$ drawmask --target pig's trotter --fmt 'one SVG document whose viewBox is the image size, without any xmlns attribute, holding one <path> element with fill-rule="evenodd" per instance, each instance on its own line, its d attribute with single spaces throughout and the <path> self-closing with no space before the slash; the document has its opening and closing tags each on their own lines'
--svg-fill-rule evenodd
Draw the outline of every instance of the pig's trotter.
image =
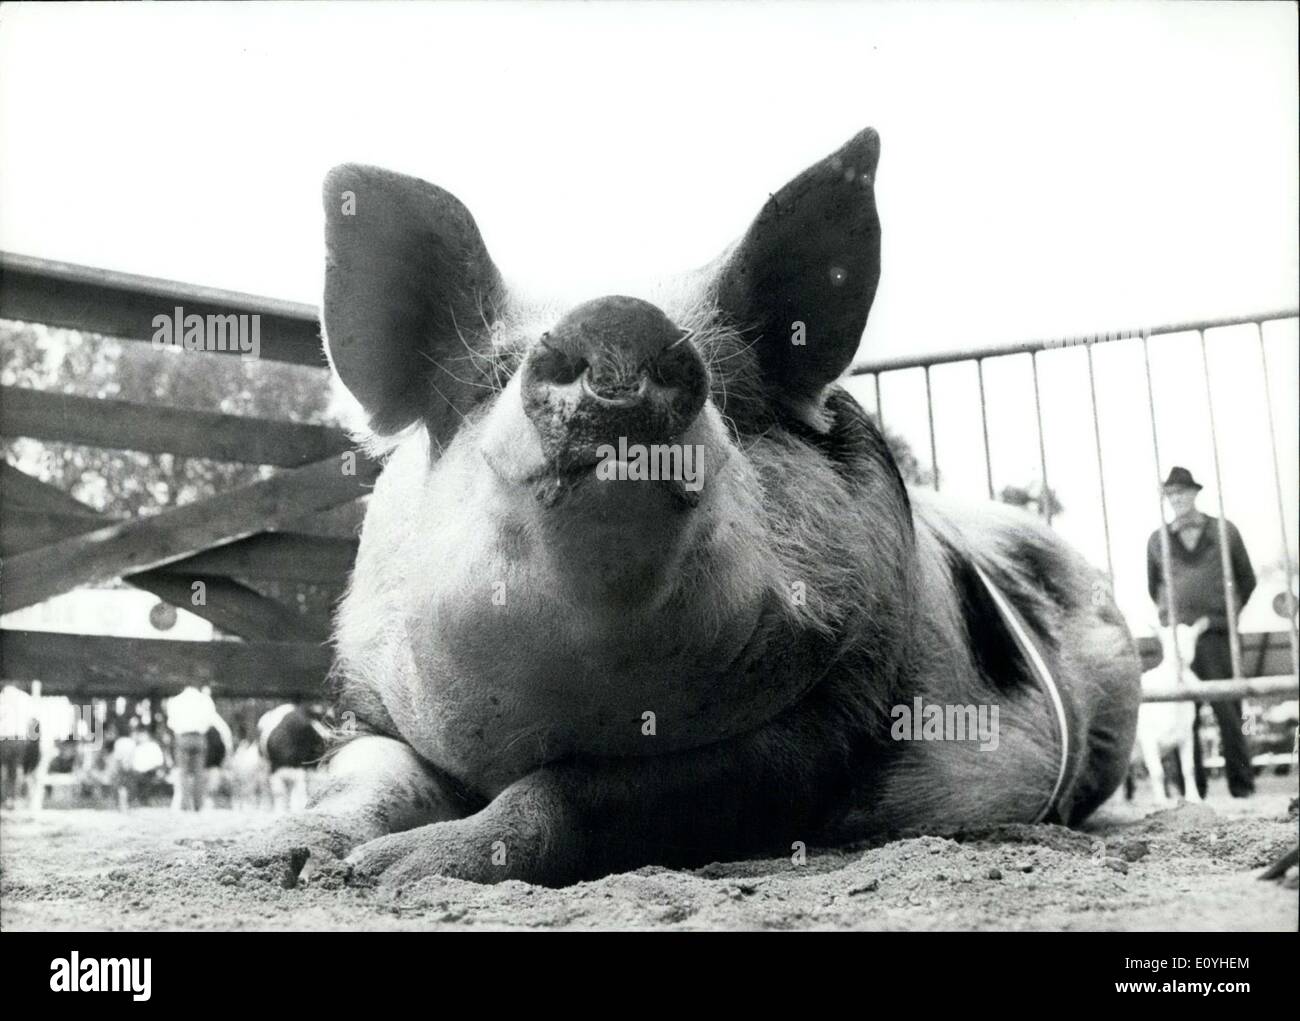
<svg viewBox="0 0 1300 1021">
<path fill-rule="evenodd" d="M 511 879 L 557 886 L 582 878 L 587 865 L 583 830 L 577 826 L 572 796 L 580 789 L 569 781 L 566 770 L 543 769 L 518 781 L 475 815 L 459 820 L 437 822 L 374 839 L 356 848 L 346 860 L 352 885 L 397 887 L 427 876 L 442 875 L 485 884 Z"/>
<path fill-rule="evenodd" d="M 454 819 L 475 807 L 464 800 L 451 782 L 421 761 L 410 748 L 398 740 L 367 735 L 350 741 L 332 758 L 327 785 L 308 810 L 282 819 L 245 851 L 245 857 L 254 865 L 283 864 L 289 881 L 316 876 L 356 846 L 381 836 L 444 819 Z"/>
<path fill-rule="evenodd" d="M 834 757 L 821 752 L 830 742 L 809 742 L 809 749 L 797 758 L 776 752 L 795 748 L 790 728 L 804 726 L 808 735 L 816 732 L 816 722 L 805 715 L 750 735 L 689 752 L 652 758 L 592 761 L 542 767 L 508 787 L 482 810 L 466 818 L 427 825 L 373 840 L 356 848 L 347 860 L 353 884 L 395 886 L 429 875 L 444 875 L 482 883 L 510 879 L 557 887 L 648 864 L 691 867 L 813 838 L 813 818 L 821 813 L 818 792 L 833 787 Z"/>
</svg>

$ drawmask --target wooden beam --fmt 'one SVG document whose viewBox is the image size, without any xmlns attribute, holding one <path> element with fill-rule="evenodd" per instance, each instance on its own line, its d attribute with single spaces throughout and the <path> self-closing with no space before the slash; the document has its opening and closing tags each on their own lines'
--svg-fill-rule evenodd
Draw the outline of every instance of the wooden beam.
<svg viewBox="0 0 1300 1021">
<path fill-rule="evenodd" d="M 320 696 L 331 664 L 331 652 L 327 647 L 308 643 L 215 641 L 201 642 L 119 638 L 0 629 L 0 679 L 22 683 L 41 680 L 43 694 L 94 697 L 174 695 L 187 685 L 211 685 L 214 695 L 230 697 L 270 697 L 290 699 Z"/>
<path fill-rule="evenodd" d="M 358 540 L 324 537 L 293 532 L 260 533 L 158 568 L 161 573 L 183 576 L 217 575 L 273 581 L 322 585 L 342 590 L 355 559 Z M 102 527 L 108 521 L 127 519 L 103 515 L 54 486 L 37 480 L 0 460 L 0 557 L 12 556 Z"/>
<path fill-rule="evenodd" d="M 0 252 L 0 304 L 4 317 L 91 332 L 129 340 L 150 341 L 155 331 L 152 320 L 159 314 L 171 316 L 178 305 L 188 314 L 208 315 L 259 314 L 261 358 L 326 368 L 315 306 L 148 277 Z"/>
<path fill-rule="evenodd" d="M 0 459 L 0 500 L 8 511 L 14 505 L 40 510 L 53 510 L 75 514 L 95 516 L 98 512 L 57 487 L 36 478 Z"/>
<path fill-rule="evenodd" d="M 16 387 L 1 387 L 0 392 L 0 436 L 33 438 L 94 447 L 180 455 L 218 461 L 296 467 L 334 455 L 351 446 L 344 433 L 327 427 L 114 400 L 91 398 Z"/>
<path fill-rule="evenodd" d="M 283 531 L 327 538 L 344 538 L 355 541 L 360 533 L 368 506 L 368 499 L 360 498 L 327 510 L 289 521 Z"/>
<path fill-rule="evenodd" d="M 262 580 L 323 585 L 341 589 L 354 563 L 357 547 L 357 540 L 278 532 L 257 534 L 180 560 L 157 569 L 160 573 L 185 576 L 205 574 Z M 8 557 L 97 529 L 107 521 L 124 520 L 111 517 L 12 507 L 0 502 L 0 557 Z"/>
<path fill-rule="evenodd" d="M 353 566 L 358 545 L 356 540 L 330 538 L 294 533 L 261 533 L 233 543 L 208 550 L 160 568 L 160 572 L 182 575 L 206 573 L 261 580 L 320 584 L 342 589 Z"/>
<path fill-rule="evenodd" d="M 332 457 L 302 468 L 285 470 L 267 479 L 145 518 L 114 523 L 93 531 L 5 559 L 5 583 L 0 589 L 0 612 L 6 612 L 39 602 L 78 586 L 99 583 L 180 560 L 210 547 L 219 546 L 277 526 L 285 521 L 362 496 L 378 469 L 372 462 L 358 462 L 355 475 L 345 475 L 340 457 Z"/>
<path fill-rule="evenodd" d="M 320 643 L 329 640 L 331 629 L 328 619 L 314 614 L 304 614 L 233 579 L 217 575 L 197 575 L 182 577 L 154 570 L 132 575 L 124 579 L 130 585 L 152 593 L 162 600 L 205 619 L 225 631 L 251 641 L 284 641 Z M 202 582 L 203 602 L 197 605 L 193 600 L 195 582 Z"/>
<path fill-rule="evenodd" d="M 205 619 L 224 630 L 250 640 L 283 640 L 317 642 L 328 640 L 331 629 L 328 618 L 314 614 L 304 614 L 229 577 L 182 569 L 182 565 L 191 564 L 197 558 L 188 558 L 160 570 L 147 571 L 125 577 L 126 582 Z M 105 517 L 54 487 L 34 479 L 6 464 L 3 478 L 6 484 L 22 476 L 36 485 L 21 483 L 23 496 L 30 502 L 41 501 L 53 507 L 78 508 L 80 512 L 16 509 L 0 502 L 0 544 L 16 539 L 28 542 L 12 552 L 19 552 L 94 529 Z M 43 527 L 14 534 L 14 518 L 39 520 Z M 203 602 L 195 605 L 193 583 L 203 582 Z M 343 572 L 335 577 L 341 583 Z"/>
<path fill-rule="evenodd" d="M 51 510 L 44 511 L 26 507 L 12 507 L 5 501 L 0 503 L 0 556 L 8 557 L 102 527 L 106 522 L 126 519 L 90 514 Z"/>
</svg>

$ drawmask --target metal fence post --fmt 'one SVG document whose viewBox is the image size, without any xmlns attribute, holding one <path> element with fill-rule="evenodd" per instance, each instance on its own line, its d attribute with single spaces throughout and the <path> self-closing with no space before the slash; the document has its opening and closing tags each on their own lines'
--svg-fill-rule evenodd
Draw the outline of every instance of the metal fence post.
<svg viewBox="0 0 1300 1021">
<path fill-rule="evenodd" d="M 1150 363 L 1148 336 L 1144 332 L 1142 339 L 1145 375 L 1155 468 L 1158 517 L 1160 524 L 1158 531 L 1161 553 L 1162 584 L 1158 591 L 1163 597 L 1167 614 L 1167 625 L 1172 628 L 1177 622 L 1176 600 L 1173 581 L 1169 530 L 1165 518 L 1163 484 L 1158 438 L 1157 421 Z M 1182 676 L 1184 665 L 1176 642 L 1171 642 L 1178 676 Z"/>
<path fill-rule="evenodd" d="M 1243 673 L 1237 623 L 1236 584 L 1231 557 L 1229 528 L 1226 516 L 1221 467 L 1213 402 L 1205 334 L 1203 330 L 1198 332 L 1201 351 L 1215 475 L 1217 502 L 1219 511 L 1218 526 L 1223 585 L 1229 635 L 1231 661 L 1234 679 L 1242 679 Z"/>
</svg>

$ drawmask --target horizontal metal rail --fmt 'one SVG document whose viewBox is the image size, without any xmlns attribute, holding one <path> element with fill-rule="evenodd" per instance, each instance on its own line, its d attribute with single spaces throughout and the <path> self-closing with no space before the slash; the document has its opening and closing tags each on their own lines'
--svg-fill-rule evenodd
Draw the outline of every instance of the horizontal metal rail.
<svg viewBox="0 0 1300 1021">
<path fill-rule="evenodd" d="M 1299 318 L 1300 308 L 1288 307 L 1252 314 L 1220 317 L 1171 323 L 1155 326 L 1052 338 L 1043 338 L 992 344 L 976 347 L 955 348 L 919 357 L 908 355 L 871 359 L 854 364 L 849 370 L 849 375 L 868 375 L 954 363 L 1083 346 L 1173 334 Z"/>
<path fill-rule="evenodd" d="M 1298 693 L 1297 679 L 1289 675 L 1282 675 L 1238 680 L 1204 681 L 1195 685 L 1173 686 L 1145 689 L 1142 698 L 1143 703 L 1193 700 L 1200 702 L 1210 702 L 1236 700 L 1246 697 L 1268 697 Z"/>
</svg>

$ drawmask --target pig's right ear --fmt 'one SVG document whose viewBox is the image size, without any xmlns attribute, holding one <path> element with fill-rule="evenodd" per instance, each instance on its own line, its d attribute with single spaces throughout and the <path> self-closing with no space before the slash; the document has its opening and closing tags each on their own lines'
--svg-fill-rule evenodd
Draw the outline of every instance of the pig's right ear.
<svg viewBox="0 0 1300 1021">
<path fill-rule="evenodd" d="M 369 166 L 346 164 L 331 169 L 324 182 L 323 201 L 326 219 L 326 271 L 322 320 L 328 356 L 337 376 L 364 408 L 376 433 L 393 433 L 423 418 L 435 435 L 449 433 L 482 391 L 445 365 L 451 358 L 464 358 L 466 344 L 487 351 L 486 333 L 505 297 L 502 280 L 467 209 L 453 195 L 424 181 Z"/>
</svg>

